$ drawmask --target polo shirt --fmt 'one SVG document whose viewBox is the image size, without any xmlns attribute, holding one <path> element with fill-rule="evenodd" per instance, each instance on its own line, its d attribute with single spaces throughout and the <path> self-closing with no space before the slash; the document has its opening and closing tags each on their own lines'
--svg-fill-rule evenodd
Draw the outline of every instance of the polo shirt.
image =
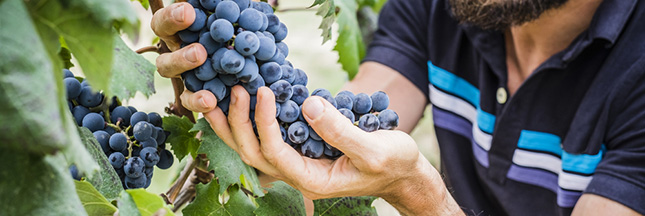
<svg viewBox="0 0 645 216">
<path fill-rule="evenodd" d="M 552 56 L 538 67 L 522 84 L 512 97 L 508 95 L 504 37 L 501 31 L 486 30 L 460 23 L 451 16 L 449 3 L 445 0 L 391 0 L 382 8 L 376 32 L 363 61 L 379 62 L 401 73 L 426 95 L 432 107 L 432 116 L 440 149 L 441 171 L 451 194 L 467 214 L 480 215 L 569 215 L 582 194 L 596 194 L 618 202 L 645 215 L 645 3 L 634 0 L 604 0 L 594 14 L 589 28 L 582 33 L 565 49 Z"/>
</svg>

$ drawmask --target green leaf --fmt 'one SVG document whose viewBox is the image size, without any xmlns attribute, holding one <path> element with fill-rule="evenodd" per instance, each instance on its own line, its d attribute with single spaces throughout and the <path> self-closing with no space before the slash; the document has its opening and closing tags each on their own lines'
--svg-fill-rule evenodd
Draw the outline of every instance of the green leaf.
<svg viewBox="0 0 645 216">
<path fill-rule="evenodd" d="M 388 0 L 373 0 L 376 2 L 372 5 L 372 10 L 373 8 L 374 12 L 379 13 L 383 6 L 387 1 Z"/>
<path fill-rule="evenodd" d="M 75 181 L 76 191 L 88 215 L 97 216 L 101 215 L 108 216 L 112 216 L 116 212 L 117 208 L 113 205 L 98 191 L 88 182 Z"/>
<path fill-rule="evenodd" d="M 141 4 L 146 10 L 149 9 L 149 1 L 147 0 L 130 0 L 133 1 L 137 1 L 141 3 Z"/>
<path fill-rule="evenodd" d="M 230 185 L 237 184 L 242 185 L 253 192 L 256 196 L 263 196 L 264 194 L 260 188 L 260 184 L 254 169 L 246 164 L 240 159 L 239 155 L 219 138 L 212 129 L 206 120 L 202 118 L 195 125 L 191 130 L 191 132 L 202 131 L 202 144 L 197 153 L 202 153 L 206 155 L 210 162 L 208 168 L 209 169 L 214 171 L 214 175 L 218 178 L 220 186 L 220 191 L 224 191 Z"/>
<path fill-rule="evenodd" d="M 65 160 L 60 154 L 52 156 L 45 156 L 37 155 L 16 149 L 7 148 L 3 145 L 0 149 L 0 164 L 6 164 L 0 171 L 0 209 L 4 215 L 87 215 L 80 200 L 77 196 L 75 187 Z M 14 4 L 15 0 L 6 0 L 2 4 Z"/>
<path fill-rule="evenodd" d="M 62 47 L 61 47 L 59 52 L 58 53 L 59 56 L 63 62 L 64 68 L 70 68 L 74 66 L 74 65 L 71 61 L 72 58 L 71 53 L 68 48 Z"/>
<path fill-rule="evenodd" d="M 334 1 L 332 0 L 326 0 L 318 9 L 316 15 L 323 17 L 323 18 L 318 28 L 322 30 L 321 36 L 323 37 L 323 44 L 331 39 L 331 28 L 336 18 L 336 8 L 334 5 Z M 317 1 L 313 4 L 315 4 L 319 1 Z"/>
<path fill-rule="evenodd" d="M 314 215 L 318 216 L 333 215 L 377 215 L 376 209 L 371 206 L 376 197 L 362 196 L 364 197 L 346 197 L 314 200 Z"/>
<path fill-rule="evenodd" d="M 161 197 L 155 194 L 150 193 L 143 189 L 128 189 L 130 190 L 125 190 L 130 196 L 136 205 L 139 212 L 142 216 L 150 216 L 158 212 L 160 213 L 165 212 L 165 214 L 158 214 L 161 215 L 175 215 L 165 204 L 165 203 Z"/>
<path fill-rule="evenodd" d="M 136 11 L 131 7 L 131 3 L 127 0 L 113 0 L 107 1 L 85 0 L 76 0 L 74 1 L 60 0 L 64 2 L 70 2 L 72 6 L 77 6 L 90 13 L 95 21 L 100 27 L 108 29 L 114 26 L 118 26 L 133 38 L 135 38 L 139 28 L 139 22 Z"/>
<path fill-rule="evenodd" d="M 107 157 L 102 150 L 99 143 L 95 138 L 92 132 L 91 132 L 86 128 L 80 126 L 78 130 L 82 141 L 85 146 L 92 157 L 96 160 L 100 167 L 98 175 L 94 175 L 86 179 L 93 185 L 95 185 L 96 189 L 106 198 L 111 201 L 117 198 L 123 189 L 120 178 L 109 161 Z"/>
<path fill-rule="evenodd" d="M 333 0 L 315 0 L 309 8 L 313 7 L 317 5 L 320 5 L 327 2 L 331 1 Z"/>
<path fill-rule="evenodd" d="M 132 197 L 128 192 L 124 191 L 123 190 L 120 194 L 119 198 L 117 200 L 117 204 L 119 212 L 119 215 L 130 216 L 141 216 L 135 203 Z"/>
<path fill-rule="evenodd" d="M 306 215 L 306 210 L 304 205 L 304 201 L 301 193 L 297 190 L 282 181 L 272 183 L 272 187 L 266 188 L 267 192 L 264 197 L 261 197 L 255 200 L 257 201 L 259 207 L 253 212 L 257 215 Z"/>
<path fill-rule="evenodd" d="M 359 24 L 358 23 L 356 15 L 358 8 L 355 0 L 334 0 L 335 5 L 341 9 L 337 16 L 337 21 L 339 28 L 339 35 L 334 50 L 338 51 L 339 55 L 339 63 L 341 63 L 343 69 L 347 72 L 350 79 L 351 79 L 357 74 L 359 65 L 365 54 L 365 45 L 363 42 Z"/>
<path fill-rule="evenodd" d="M 171 148 L 176 156 L 180 161 L 186 156 L 190 154 L 194 159 L 197 155 L 197 152 L 200 146 L 200 141 L 195 138 L 197 131 L 190 131 L 195 126 L 185 115 L 182 118 L 172 115 L 163 118 L 163 129 L 170 132 L 170 134 L 167 138 L 167 142 L 171 144 Z"/>
<path fill-rule="evenodd" d="M 112 70 L 109 86 L 109 92 L 123 100 L 134 97 L 137 90 L 146 96 L 149 96 L 155 93 L 154 84 L 154 74 L 156 70 L 156 67 L 142 56 L 137 54 L 128 47 L 118 35 L 113 35 L 114 47 Z"/>
<path fill-rule="evenodd" d="M 250 199 L 244 192 L 240 190 L 238 185 L 234 185 L 224 194 L 229 197 L 224 205 L 219 201 L 225 199 L 220 199 L 220 187 L 214 179 L 213 181 L 205 185 L 201 184 L 196 185 L 196 196 L 194 201 L 185 207 L 182 211 L 183 214 L 187 216 L 198 215 L 198 216 L 205 215 L 234 215 L 236 216 L 253 215 L 253 211 L 256 207 Z"/>
</svg>

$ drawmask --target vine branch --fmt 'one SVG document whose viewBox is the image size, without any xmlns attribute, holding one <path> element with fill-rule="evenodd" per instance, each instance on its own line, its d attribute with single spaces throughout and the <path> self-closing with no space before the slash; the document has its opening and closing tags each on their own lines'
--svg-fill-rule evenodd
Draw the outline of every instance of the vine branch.
<svg viewBox="0 0 645 216">
<path fill-rule="evenodd" d="M 135 51 L 138 54 L 140 54 L 148 52 L 154 52 L 159 53 L 159 49 L 158 47 L 153 45 L 154 46 L 149 46 L 143 47 Z"/>
</svg>

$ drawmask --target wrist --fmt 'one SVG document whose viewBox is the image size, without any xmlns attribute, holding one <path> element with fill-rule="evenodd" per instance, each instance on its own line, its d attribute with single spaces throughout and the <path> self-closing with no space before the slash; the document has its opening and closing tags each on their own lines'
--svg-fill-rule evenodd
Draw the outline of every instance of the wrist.
<svg viewBox="0 0 645 216">
<path fill-rule="evenodd" d="M 414 167 L 395 181 L 380 196 L 399 210 L 401 214 L 406 215 L 463 215 L 463 213 L 448 191 L 440 175 L 437 171 L 422 154 L 420 154 Z"/>
</svg>

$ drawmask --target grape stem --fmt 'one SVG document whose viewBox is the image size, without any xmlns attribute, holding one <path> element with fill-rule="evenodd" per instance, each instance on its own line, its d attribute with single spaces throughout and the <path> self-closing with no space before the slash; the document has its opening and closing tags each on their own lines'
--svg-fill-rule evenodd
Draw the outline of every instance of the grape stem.
<svg viewBox="0 0 645 216">
<path fill-rule="evenodd" d="M 155 45 L 157 46 L 153 45 L 140 48 L 134 52 L 138 53 L 136 54 L 140 54 L 148 52 L 153 52 L 160 53 L 160 50 L 158 46 L 160 44 Z"/>
</svg>

